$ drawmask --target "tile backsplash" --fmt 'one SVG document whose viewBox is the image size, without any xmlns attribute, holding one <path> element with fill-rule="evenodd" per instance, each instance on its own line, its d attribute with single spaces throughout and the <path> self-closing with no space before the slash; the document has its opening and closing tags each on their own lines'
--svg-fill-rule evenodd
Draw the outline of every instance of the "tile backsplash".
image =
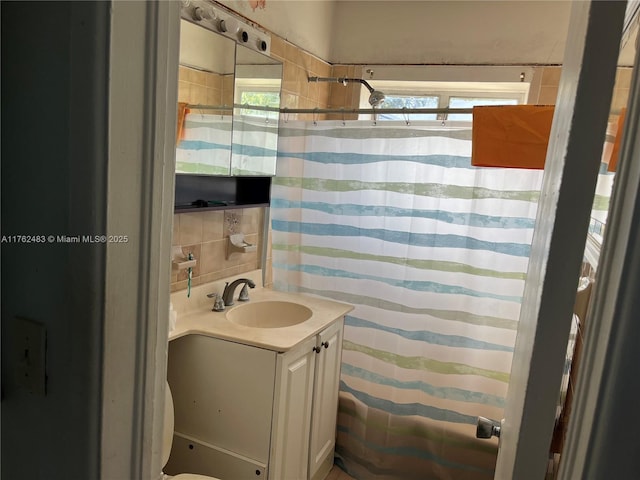
<svg viewBox="0 0 640 480">
<path fill-rule="evenodd" d="M 192 274 L 192 286 L 210 282 L 219 279 L 262 268 L 261 257 L 263 242 L 269 240 L 263 238 L 264 207 L 253 207 L 242 209 L 219 210 L 174 214 L 173 234 L 172 245 L 181 247 L 185 256 L 192 253 L 197 262 Z M 228 249 L 229 235 L 234 233 L 243 233 L 247 242 L 258 246 L 255 252 L 238 253 L 228 258 Z M 179 271 L 172 269 L 171 282 L 171 291 L 187 289 L 187 270 Z"/>
</svg>

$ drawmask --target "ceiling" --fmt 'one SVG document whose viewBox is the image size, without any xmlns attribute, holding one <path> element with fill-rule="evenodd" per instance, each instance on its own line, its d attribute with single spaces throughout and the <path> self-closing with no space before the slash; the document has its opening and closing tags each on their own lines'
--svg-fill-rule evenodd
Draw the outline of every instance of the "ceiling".
<svg viewBox="0 0 640 480">
<path fill-rule="evenodd" d="M 562 60 L 568 25 L 570 3 L 565 1 L 473 1 L 338 1 L 333 27 L 332 61 L 338 63 L 405 64 L 560 64 Z"/>
</svg>

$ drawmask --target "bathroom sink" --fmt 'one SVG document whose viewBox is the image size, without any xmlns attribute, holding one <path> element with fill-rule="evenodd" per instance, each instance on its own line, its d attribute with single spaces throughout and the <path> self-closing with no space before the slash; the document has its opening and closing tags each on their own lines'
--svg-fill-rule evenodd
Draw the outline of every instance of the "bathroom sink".
<svg viewBox="0 0 640 480">
<path fill-rule="evenodd" d="M 239 325 L 258 328 L 281 328 L 296 325 L 309 319 L 312 315 L 312 311 L 307 307 L 297 303 L 285 301 L 262 301 L 243 304 L 235 307 L 226 313 L 227 319 Z"/>
</svg>

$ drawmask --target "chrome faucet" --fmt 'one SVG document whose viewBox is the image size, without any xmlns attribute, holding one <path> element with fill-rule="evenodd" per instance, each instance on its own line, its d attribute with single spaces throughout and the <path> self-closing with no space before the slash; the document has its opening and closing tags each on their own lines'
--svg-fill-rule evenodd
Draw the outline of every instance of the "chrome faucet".
<svg viewBox="0 0 640 480">
<path fill-rule="evenodd" d="M 237 286 L 244 283 L 250 287 L 248 288 L 255 288 L 255 284 L 252 280 L 244 278 L 240 278 L 242 279 L 237 279 L 230 283 L 228 281 L 226 284 L 222 295 L 222 299 L 225 306 L 233 305 L 234 301 L 233 299 L 235 290 Z"/>
</svg>

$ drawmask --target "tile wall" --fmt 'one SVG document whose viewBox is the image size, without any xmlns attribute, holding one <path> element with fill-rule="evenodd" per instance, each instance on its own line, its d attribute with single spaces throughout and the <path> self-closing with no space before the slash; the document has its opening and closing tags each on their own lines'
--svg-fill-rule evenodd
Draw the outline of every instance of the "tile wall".
<svg viewBox="0 0 640 480">
<path fill-rule="evenodd" d="M 264 241 L 262 234 L 265 209 L 261 207 L 255 208 L 220 210 L 174 214 L 172 246 L 180 246 L 184 256 L 191 252 L 197 261 L 192 273 L 192 286 L 206 283 L 260 268 L 261 247 Z M 247 242 L 258 246 L 255 252 L 229 254 L 228 243 L 229 235 L 234 233 L 243 233 Z M 187 270 L 178 271 L 172 268 L 171 291 L 187 289 Z"/>
<path fill-rule="evenodd" d="M 532 89 L 537 89 L 537 96 L 532 95 L 534 101 L 530 102 L 542 105 L 555 105 L 558 91 L 561 73 L 561 67 L 543 67 L 540 83 L 537 85 L 532 85 Z M 617 70 L 611 108 L 612 113 L 617 114 L 621 108 L 625 106 L 627 103 L 633 69 L 628 67 L 619 67 Z"/>
<path fill-rule="evenodd" d="M 561 67 L 544 67 L 542 73 L 538 96 L 537 102 L 536 103 L 540 105 L 555 105 L 557 96 L 561 72 Z"/>
<path fill-rule="evenodd" d="M 613 94 L 611 109 L 611 113 L 617 114 L 621 108 L 625 107 L 627 104 L 629 93 L 633 68 L 618 68 L 617 71 L 615 84 Z"/>
<path fill-rule="evenodd" d="M 233 75 L 223 75 L 206 72 L 183 66 L 179 66 L 178 89 L 178 101 L 193 104 L 218 105 L 231 105 L 233 97 Z"/>
<path fill-rule="evenodd" d="M 273 35 L 271 49 L 271 56 L 283 62 L 284 69 L 281 102 L 283 108 L 359 108 L 360 85 L 351 83 L 346 86 L 337 83 L 323 82 L 309 82 L 307 77 L 360 77 L 361 66 L 333 66 L 309 53 L 302 50 L 283 39 Z M 291 119 L 308 120 L 319 119 L 317 120 L 327 119 L 328 115 L 299 114 L 290 116 Z"/>
</svg>

